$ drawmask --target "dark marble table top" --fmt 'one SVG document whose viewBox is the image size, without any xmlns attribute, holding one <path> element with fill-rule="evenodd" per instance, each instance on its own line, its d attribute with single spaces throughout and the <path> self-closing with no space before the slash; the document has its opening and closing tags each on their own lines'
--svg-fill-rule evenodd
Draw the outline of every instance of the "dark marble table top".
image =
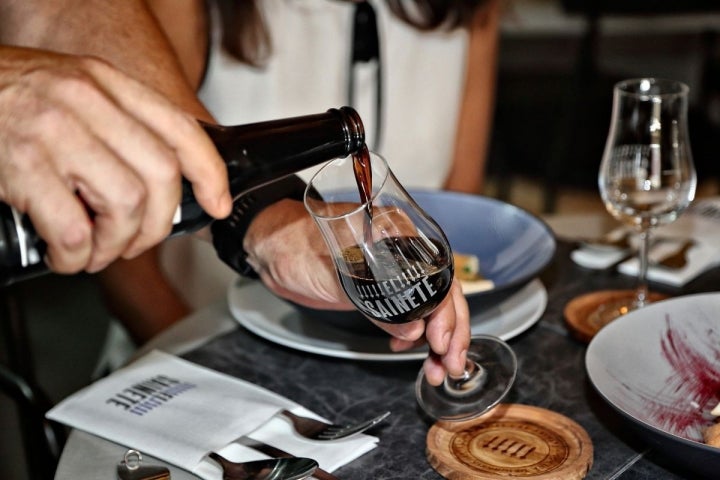
<svg viewBox="0 0 720 480">
<path fill-rule="evenodd" d="M 256 336 L 243 328 L 239 328 L 183 355 L 188 360 L 261 385 L 312 409 L 321 415 L 341 421 L 364 417 L 387 410 L 393 413 L 380 427 L 371 432 L 380 438 L 380 446 L 334 473 L 341 479 L 442 479 L 427 462 L 425 452 L 426 434 L 432 422 L 420 412 L 414 397 L 414 382 L 421 362 L 372 362 L 340 359 L 306 353 L 283 347 Z M 581 294 L 603 289 L 634 288 L 635 279 L 612 272 L 589 271 L 574 265 L 569 258 L 570 244 L 559 242 L 556 257 L 540 277 L 548 292 L 548 305 L 540 320 L 533 327 L 508 342 L 517 354 L 519 365 L 517 381 L 505 402 L 535 405 L 566 415 L 584 428 L 593 442 L 595 460 L 587 479 L 695 479 L 697 475 L 680 470 L 652 451 L 618 414 L 595 392 L 587 377 L 584 360 L 587 345 L 572 338 L 566 329 L 563 318 L 563 308 L 568 301 Z M 672 295 L 711 291 L 720 285 L 720 268 L 705 274 L 681 290 L 650 286 L 655 290 Z"/>
</svg>

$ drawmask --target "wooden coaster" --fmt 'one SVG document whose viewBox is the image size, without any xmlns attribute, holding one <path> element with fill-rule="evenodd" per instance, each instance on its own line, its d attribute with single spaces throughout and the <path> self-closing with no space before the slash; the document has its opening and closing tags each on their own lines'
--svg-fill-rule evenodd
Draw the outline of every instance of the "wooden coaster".
<svg viewBox="0 0 720 480">
<path fill-rule="evenodd" d="M 584 478 L 590 469 L 593 459 L 593 448 L 591 440 L 585 430 L 572 420 L 560 414 L 542 408 L 518 404 L 500 404 L 489 412 L 472 420 L 460 422 L 439 422 L 432 426 L 427 435 L 427 451 L 428 459 L 433 468 L 444 477 L 455 480 L 497 480 L 503 478 L 519 478 L 537 480 L 574 480 Z"/>
<path fill-rule="evenodd" d="M 564 311 L 564 315 L 567 327 L 573 336 L 577 339 L 584 342 L 589 342 L 599 330 L 609 322 L 602 319 L 595 313 L 601 305 L 610 305 L 613 303 L 622 303 L 632 301 L 636 294 L 636 290 L 607 290 L 585 294 L 577 297 L 566 304 Z M 653 292 L 648 292 L 648 300 L 651 302 L 662 300 L 669 296 Z"/>
</svg>

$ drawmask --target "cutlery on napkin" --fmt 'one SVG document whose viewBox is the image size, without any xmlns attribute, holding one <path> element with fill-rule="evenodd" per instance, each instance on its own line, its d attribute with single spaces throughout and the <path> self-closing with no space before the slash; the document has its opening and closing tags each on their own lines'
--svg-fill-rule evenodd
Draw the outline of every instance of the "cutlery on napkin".
<svg viewBox="0 0 720 480">
<path fill-rule="evenodd" d="M 223 471 L 223 480 L 302 480 L 308 478 L 313 475 L 316 470 L 318 465 L 316 461 L 306 458 L 291 457 L 283 458 L 277 458 L 245 462 L 233 462 L 223 457 L 215 452 L 211 452 L 208 456 L 220 465 Z M 152 479 L 142 479 L 145 480 L 154 480 Z"/>
<path fill-rule="evenodd" d="M 648 280 L 673 286 L 682 286 L 710 268 L 720 264 L 720 197 L 697 202 L 673 223 L 658 228 L 652 231 L 650 240 L 655 239 L 649 252 Z M 633 249 L 594 248 L 584 245 L 571 252 L 571 260 L 584 267 L 595 269 L 607 269 L 617 265 L 618 271 L 627 275 L 637 275 L 639 264 Z"/>
<path fill-rule="evenodd" d="M 138 360 L 68 397 L 48 412 L 48 418 L 143 452 L 185 469 L 207 480 L 221 480 L 222 469 L 206 455 L 213 451 L 235 462 L 263 459 L 267 457 L 235 441 L 246 436 L 282 449 L 295 456 L 313 458 L 324 470 L 333 471 L 376 447 L 378 438 L 363 434 L 334 442 L 317 442 L 306 439 L 296 433 L 291 425 L 277 415 L 283 408 L 300 415 L 320 417 L 294 402 L 258 386 L 158 351 L 152 351 Z"/>
<path fill-rule="evenodd" d="M 585 244 L 571 253 L 571 258 L 578 264 L 586 268 L 606 270 L 615 267 L 638 255 L 638 249 L 630 244 L 626 247 L 618 247 L 608 246 L 598 247 L 592 244 Z M 649 267 L 655 267 L 673 269 L 683 268 L 687 263 L 689 250 L 694 246 L 695 242 L 689 239 L 677 239 L 661 237 L 663 238 L 651 238 L 651 243 L 648 255 Z"/>
<path fill-rule="evenodd" d="M 242 437 L 237 442 L 246 447 L 251 448 L 271 457 L 278 458 L 290 458 L 294 456 L 285 451 L 262 442 L 253 439 L 249 437 Z M 313 474 L 312 477 L 318 480 L 339 480 L 335 476 L 320 468 L 317 468 Z"/>
</svg>

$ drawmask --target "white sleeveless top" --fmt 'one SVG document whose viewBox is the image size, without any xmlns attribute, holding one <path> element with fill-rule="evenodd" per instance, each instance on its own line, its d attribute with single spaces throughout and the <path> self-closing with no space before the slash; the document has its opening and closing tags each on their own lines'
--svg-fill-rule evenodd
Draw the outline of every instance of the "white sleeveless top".
<svg viewBox="0 0 720 480">
<path fill-rule="evenodd" d="M 440 188 L 448 174 L 453 154 L 456 126 L 462 96 L 468 36 L 465 30 L 422 32 L 400 21 L 392 15 L 383 1 L 370 0 L 377 16 L 383 87 L 381 144 L 377 144 L 374 132 L 376 120 L 375 93 L 377 86 L 373 64 L 362 65 L 355 72 L 355 107 L 363 120 L 368 146 L 385 157 L 400 182 L 407 187 Z M 348 104 L 348 86 L 354 2 L 325 0 L 263 0 L 257 3 L 262 11 L 271 36 L 272 54 L 263 68 L 251 67 L 236 60 L 221 48 L 219 28 L 213 29 L 206 75 L 199 93 L 200 98 L 219 123 L 227 125 L 242 124 L 321 112 Z M 217 259 L 211 245 L 194 239 L 181 238 L 168 241 L 163 248 L 163 262 L 169 276 L 193 307 L 198 307 L 223 296 L 228 284 L 236 275 Z M 315 169 L 310 169 L 300 175 L 307 180 Z M 216 15 L 212 24 L 218 25 Z"/>
</svg>

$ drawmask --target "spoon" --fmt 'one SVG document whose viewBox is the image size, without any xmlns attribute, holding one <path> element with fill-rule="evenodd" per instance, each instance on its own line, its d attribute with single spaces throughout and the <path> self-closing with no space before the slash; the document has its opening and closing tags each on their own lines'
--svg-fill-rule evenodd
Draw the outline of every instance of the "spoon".
<svg viewBox="0 0 720 480">
<path fill-rule="evenodd" d="M 299 480 L 304 479 L 313 474 L 318 467 L 318 463 L 314 460 L 300 457 L 286 458 L 270 459 L 246 462 L 234 462 L 229 460 L 212 451 L 208 456 L 221 465 L 223 472 L 223 480 Z"/>
</svg>

